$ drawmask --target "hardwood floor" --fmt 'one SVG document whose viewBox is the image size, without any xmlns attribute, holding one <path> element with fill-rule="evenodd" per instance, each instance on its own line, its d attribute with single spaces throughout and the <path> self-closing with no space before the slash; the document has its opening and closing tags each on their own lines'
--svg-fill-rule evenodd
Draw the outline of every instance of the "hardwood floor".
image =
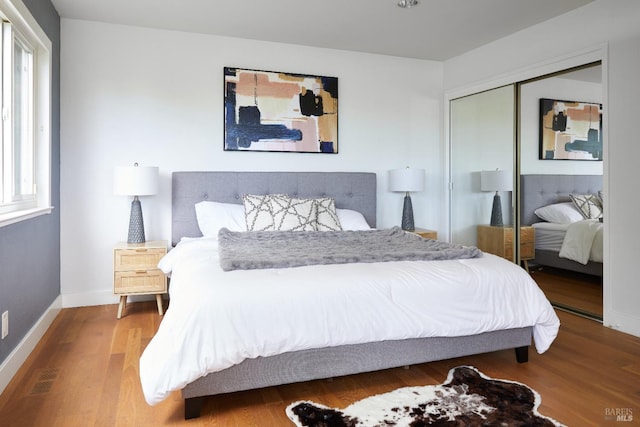
<svg viewBox="0 0 640 427">
<path fill-rule="evenodd" d="M 600 277 L 557 269 L 546 267 L 543 269 L 535 270 L 531 269 L 531 276 L 538 284 L 550 301 L 558 307 L 565 308 L 601 321 L 603 317 L 603 295 L 602 280 Z"/>
<path fill-rule="evenodd" d="M 155 302 L 129 304 L 126 316 L 116 321 L 117 305 L 63 309 L 35 350 L 0 397 L 0 426 L 162 426 L 167 425 L 204 426 L 292 426 L 283 411 L 292 401 L 308 399 L 330 406 L 343 407 L 370 395 L 386 392 L 402 386 L 436 384 L 445 381 L 449 369 L 461 365 L 473 365 L 491 377 L 519 381 L 537 390 L 542 396 L 541 413 L 571 426 L 636 425 L 640 419 L 640 339 L 604 327 L 598 323 L 564 312 L 558 313 L 562 323 L 560 334 L 547 353 L 540 355 L 532 347 L 528 363 L 517 364 L 512 350 L 400 368 L 327 380 L 321 380 L 207 398 L 200 419 L 183 421 L 183 402 L 178 391 L 156 407 L 147 406 L 143 398 L 138 377 L 138 359 L 160 322 Z M 611 410 L 632 410 L 633 422 L 622 423 L 607 419 Z"/>
</svg>

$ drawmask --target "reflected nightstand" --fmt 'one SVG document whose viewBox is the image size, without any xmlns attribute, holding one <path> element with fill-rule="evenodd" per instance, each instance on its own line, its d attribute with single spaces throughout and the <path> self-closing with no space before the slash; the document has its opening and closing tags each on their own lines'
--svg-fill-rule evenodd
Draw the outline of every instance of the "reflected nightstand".
<svg viewBox="0 0 640 427">
<path fill-rule="evenodd" d="M 428 238 L 430 239 L 437 240 L 437 231 L 433 230 L 419 228 L 415 228 L 415 230 L 410 232 L 416 234 L 424 238 Z"/>
<path fill-rule="evenodd" d="M 477 225 L 477 245 L 479 249 L 485 252 L 497 255 L 506 259 L 512 261 L 514 256 L 513 247 L 513 226 L 507 226 L 499 227 L 487 225 Z M 527 272 L 529 272 L 528 264 L 528 260 L 535 258 L 535 231 L 533 227 L 529 226 L 522 226 L 520 233 L 520 257 Z"/>
</svg>

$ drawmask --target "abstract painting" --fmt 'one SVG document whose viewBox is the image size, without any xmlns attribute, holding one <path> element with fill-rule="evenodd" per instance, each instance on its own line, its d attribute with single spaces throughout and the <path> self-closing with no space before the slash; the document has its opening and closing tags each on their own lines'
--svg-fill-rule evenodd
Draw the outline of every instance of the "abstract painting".
<svg viewBox="0 0 640 427">
<path fill-rule="evenodd" d="M 602 116 L 602 105 L 598 103 L 579 102 L 548 99 L 542 98 L 540 102 L 540 160 L 590 160 L 601 161 L 603 157 Z"/>
<path fill-rule="evenodd" d="M 331 77 L 224 67 L 224 151 L 255 151 L 321 153 L 338 153 L 338 78 Z"/>
</svg>

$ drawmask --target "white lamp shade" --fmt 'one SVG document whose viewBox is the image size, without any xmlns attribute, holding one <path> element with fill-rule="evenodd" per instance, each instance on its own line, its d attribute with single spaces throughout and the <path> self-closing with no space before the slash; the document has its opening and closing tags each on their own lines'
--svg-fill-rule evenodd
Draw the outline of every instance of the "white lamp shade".
<svg viewBox="0 0 640 427">
<path fill-rule="evenodd" d="M 390 170 L 388 174 L 389 180 L 389 191 L 396 192 L 416 192 L 424 190 L 425 174 L 424 169 L 419 169 L 403 168 L 401 169 Z"/>
<path fill-rule="evenodd" d="M 481 171 L 481 191 L 511 191 L 513 187 L 513 177 L 509 171 L 501 170 L 493 170 L 489 171 Z"/>
<path fill-rule="evenodd" d="M 117 195 L 142 196 L 154 195 L 158 193 L 158 183 L 159 171 L 158 167 L 128 166 L 130 167 L 116 167 L 114 173 L 114 192 Z"/>
</svg>

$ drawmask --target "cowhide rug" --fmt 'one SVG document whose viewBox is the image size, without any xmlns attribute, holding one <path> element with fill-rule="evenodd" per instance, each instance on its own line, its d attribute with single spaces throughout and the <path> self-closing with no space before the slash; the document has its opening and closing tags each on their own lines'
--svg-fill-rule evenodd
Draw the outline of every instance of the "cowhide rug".
<svg viewBox="0 0 640 427">
<path fill-rule="evenodd" d="M 536 411 L 541 401 L 537 392 L 520 383 L 489 378 L 473 367 L 463 366 L 451 370 L 445 383 L 440 385 L 401 388 L 384 394 L 369 397 L 355 403 L 342 410 L 330 408 L 308 401 L 294 402 L 286 408 L 287 416 L 299 427 L 380 427 L 464 426 L 563 426 L 556 421 L 541 415 Z"/>
</svg>

